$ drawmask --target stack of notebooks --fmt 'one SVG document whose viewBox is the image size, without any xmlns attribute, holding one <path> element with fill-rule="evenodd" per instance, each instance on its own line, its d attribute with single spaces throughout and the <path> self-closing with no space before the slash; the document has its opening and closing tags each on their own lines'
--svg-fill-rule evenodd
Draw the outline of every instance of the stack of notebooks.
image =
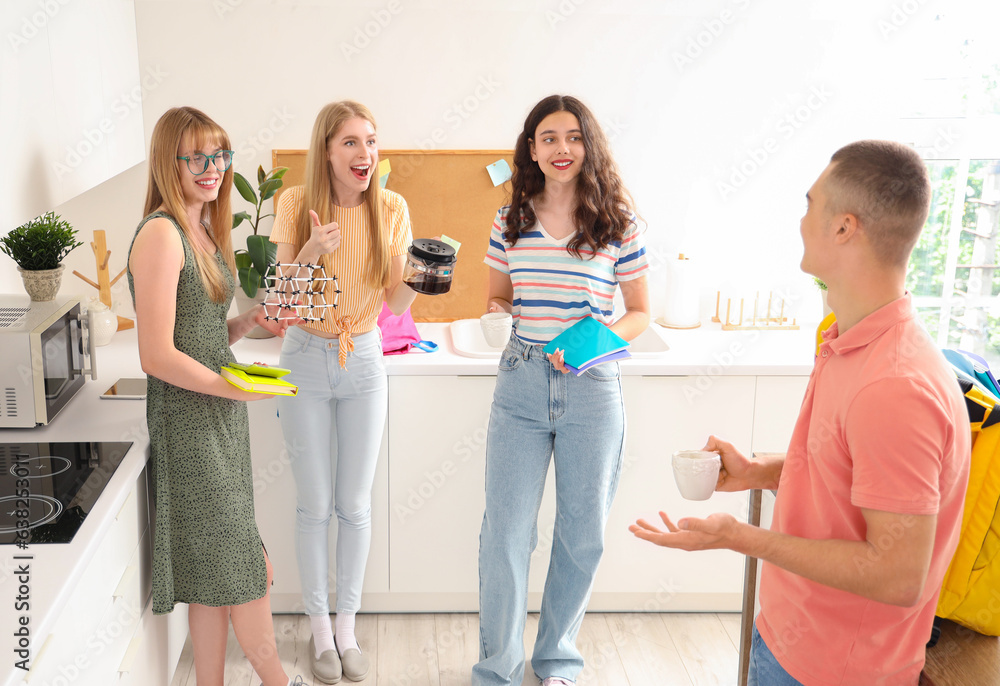
<svg viewBox="0 0 1000 686">
<path fill-rule="evenodd" d="M 295 396 L 299 387 L 279 377 L 287 375 L 292 370 L 257 363 L 253 364 L 245 364 L 237 362 L 233 362 L 221 368 L 220 373 L 228 382 L 246 391 L 265 394 Z"/>
<path fill-rule="evenodd" d="M 579 321 L 574 325 L 561 333 L 542 348 L 545 353 L 554 354 L 557 348 L 564 351 L 564 362 L 567 369 L 578 376 L 587 369 L 596 365 L 611 361 L 627 359 L 631 357 L 628 349 L 629 343 L 613 332 L 606 326 L 595 319 L 589 317 Z"/>
</svg>

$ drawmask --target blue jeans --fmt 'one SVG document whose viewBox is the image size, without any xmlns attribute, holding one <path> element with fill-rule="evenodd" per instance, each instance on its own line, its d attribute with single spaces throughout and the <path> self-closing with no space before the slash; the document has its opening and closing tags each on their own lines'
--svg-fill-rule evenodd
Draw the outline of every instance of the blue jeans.
<svg viewBox="0 0 1000 686">
<path fill-rule="evenodd" d="M 475 686 L 521 685 L 524 671 L 523 629 L 525 623 L 530 556 L 537 542 L 537 519 L 550 459 L 555 460 L 556 512 L 551 557 L 543 594 L 538 632 L 531 665 L 538 678 L 557 676 L 574 681 L 585 663 L 575 644 L 603 551 L 604 530 L 621 471 L 625 423 L 618 363 L 609 363 L 592 368 L 578 377 L 556 371 L 538 346 L 526 345 L 513 336 L 500 359 L 488 433 L 486 457 L 486 504 L 480 539 L 480 662 L 473 667 L 472 682 Z"/>
<path fill-rule="evenodd" d="M 787 673 L 777 660 L 762 638 L 754 625 L 752 636 L 749 670 L 748 686 L 802 686 L 802 684 Z"/>
<path fill-rule="evenodd" d="M 281 426 L 297 488 L 295 540 L 299 573 L 307 615 L 329 614 L 329 524 L 335 510 L 338 522 L 336 557 L 336 612 L 358 612 L 371 538 L 371 493 L 386 417 L 388 396 L 379 329 L 354 337 L 355 350 L 348 355 L 346 370 L 338 365 L 338 339 L 325 339 L 296 328 L 289 329 L 281 347 L 280 366 L 293 370 L 286 378 L 300 387 L 296 397 L 277 397 Z"/>
</svg>

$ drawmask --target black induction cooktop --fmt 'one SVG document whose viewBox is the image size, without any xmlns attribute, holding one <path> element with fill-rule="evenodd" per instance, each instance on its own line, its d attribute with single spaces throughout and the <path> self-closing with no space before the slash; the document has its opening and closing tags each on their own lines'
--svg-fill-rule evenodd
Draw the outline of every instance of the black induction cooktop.
<svg viewBox="0 0 1000 686">
<path fill-rule="evenodd" d="M 55 442 L 51 443 L 0 443 L 0 544 L 16 544 L 67 543 L 71 541 L 132 444 L 128 442 Z"/>
</svg>

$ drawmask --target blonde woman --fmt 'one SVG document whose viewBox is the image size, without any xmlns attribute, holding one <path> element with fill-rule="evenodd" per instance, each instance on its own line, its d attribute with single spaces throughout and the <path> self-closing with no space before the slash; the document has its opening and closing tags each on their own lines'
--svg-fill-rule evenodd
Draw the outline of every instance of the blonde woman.
<svg viewBox="0 0 1000 686">
<path fill-rule="evenodd" d="M 310 660 L 315 677 L 323 683 L 336 683 L 342 676 L 355 681 L 366 678 L 370 661 L 355 640 L 354 626 L 371 539 L 371 491 L 387 409 L 387 387 L 377 318 L 384 300 L 395 314 L 404 312 L 416 295 L 402 280 L 405 255 L 412 236 L 406 204 L 401 195 L 382 189 L 375 177 L 379 159 L 375 121 L 369 110 L 358 102 L 344 101 L 325 106 L 316 119 L 308 152 L 306 185 L 290 189 L 281 196 L 271 240 L 276 243 L 279 263 L 322 264 L 328 277 L 337 276 L 337 307 L 329 309 L 324 321 L 308 322 L 290 330 L 282 346 L 281 365 L 293 371 L 286 377 L 301 389 L 295 399 L 279 399 L 279 415 L 297 487 L 296 549 L 305 609 L 311 620 Z M 331 626 L 328 592 L 329 524 L 335 511 L 338 520 L 336 562 L 336 627 Z M 326 301 L 334 303 L 334 282 L 325 282 Z"/>
<path fill-rule="evenodd" d="M 198 686 L 223 685 L 228 625 L 231 619 L 239 644 L 265 686 L 291 685 L 277 656 L 269 598 L 272 570 L 255 523 L 246 401 L 270 397 L 241 391 L 220 376 L 219 368 L 235 359 L 229 346 L 258 324 L 283 337 L 285 326 L 265 319 L 261 307 L 231 320 L 226 318 L 233 295 L 235 268 L 231 240 L 232 149 L 226 132 L 205 114 L 193 108 L 181 107 L 166 111 L 154 128 L 149 158 L 150 175 L 143 219 L 133 240 L 128 259 L 128 281 L 135 305 L 140 359 L 148 378 L 147 412 L 156 505 L 153 575 L 153 612 L 170 613 L 178 602 L 189 604 L 189 622 Z"/>
</svg>

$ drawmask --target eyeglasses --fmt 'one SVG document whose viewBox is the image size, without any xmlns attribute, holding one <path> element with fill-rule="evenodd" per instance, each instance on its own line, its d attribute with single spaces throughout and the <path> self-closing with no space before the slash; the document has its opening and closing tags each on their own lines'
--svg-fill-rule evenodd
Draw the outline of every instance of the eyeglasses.
<svg viewBox="0 0 1000 686">
<path fill-rule="evenodd" d="M 209 160 L 211 160 L 218 171 L 223 173 L 228 170 L 232 163 L 233 159 L 234 151 L 230 150 L 221 150 L 211 156 L 199 153 L 189 156 L 177 156 L 177 159 L 186 161 L 188 169 L 192 174 L 197 175 L 207 172 Z"/>
</svg>

